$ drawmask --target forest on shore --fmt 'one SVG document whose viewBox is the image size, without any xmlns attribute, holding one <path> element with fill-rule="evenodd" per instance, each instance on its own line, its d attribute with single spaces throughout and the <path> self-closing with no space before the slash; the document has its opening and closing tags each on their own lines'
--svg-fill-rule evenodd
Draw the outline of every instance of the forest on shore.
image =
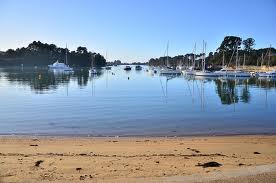
<svg viewBox="0 0 276 183">
<path fill-rule="evenodd" d="M 254 38 L 248 38 L 242 41 L 242 38 L 235 36 L 226 36 L 220 45 L 215 52 L 205 53 L 206 61 L 206 67 L 211 68 L 215 68 L 223 66 L 223 56 L 224 58 L 224 65 L 230 66 L 230 67 L 235 65 L 235 54 L 237 46 L 239 50 L 239 55 L 238 59 L 239 61 L 239 65 L 254 66 L 276 66 L 276 49 L 271 47 L 256 49 L 254 49 L 255 43 Z M 180 55 L 172 57 L 168 57 L 165 55 L 161 57 L 157 58 L 152 58 L 148 61 L 150 66 L 163 66 L 167 65 L 167 58 L 168 60 L 169 66 L 173 66 L 175 67 L 180 65 L 185 66 L 191 65 L 191 63 L 195 57 L 196 68 L 200 68 L 202 60 L 203 53 L 194 54 L 196 53 L 188 53 L 184 55 Z"/>
<path fill-rule="evenodd" d="M 79 46 L 75 51 L 68 50 L 70 49 L 57 47 L 55 44 L 51 44 L 43 43 L 39 41 L 34 41 L 26 47 L 19 48 L 15 49 L 9 49 L 4 52 L 0 52 L 0 65 L 5 66 L 14 66 L 24 64 L 24 66 L 46 66 L 52 64 L 57 61 L 65 63 L 65 56 L 67 50 L 68 65 L 75 67 L 90 67 L 93 59 L 93 66 L 98 67 L 102 67 L 106 65 L 106 60 L 101 54 L 88 51 L 86 47 Z"/>
</svg>

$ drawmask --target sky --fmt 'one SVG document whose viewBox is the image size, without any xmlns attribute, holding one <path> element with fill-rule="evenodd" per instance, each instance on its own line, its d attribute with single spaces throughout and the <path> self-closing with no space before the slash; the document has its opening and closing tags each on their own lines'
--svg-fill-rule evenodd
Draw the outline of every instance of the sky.
<svg viewBox="0 0 276 183">
<path fill-rule="evenodd" d="M 49 43 L 55 44 L 60 47 L 64 47 L 67 43 L 69 50 L 75 50 L 79 46 L 85 46 L 91 51 L 100 53 L 105 56 L 107 54 L 108 61 L 112 61 L 118 59 L 124 62 L 145 62 L 152 58 L 163 56 L 166 48 L 167 43 L 169 40 L 169 56 L 181 55 L 192 52 L 196 42 L 197 44 L 197 53 L 202 52 L 202 40 L 207 41 L 207 53 L 216 50 L 225 36 L 230 35 L 240 36 L 244 39 L 252 37 L 256 40 L 256 44 L 255 48 L 268 47 L 270 44 L 275 47 L 276 43 L 276 0 L 0 0 L 0 50 L 5 51 L 10 48 L 14 49 L 21 47 L 25 47 L 34 40 Z"/>
</svg>

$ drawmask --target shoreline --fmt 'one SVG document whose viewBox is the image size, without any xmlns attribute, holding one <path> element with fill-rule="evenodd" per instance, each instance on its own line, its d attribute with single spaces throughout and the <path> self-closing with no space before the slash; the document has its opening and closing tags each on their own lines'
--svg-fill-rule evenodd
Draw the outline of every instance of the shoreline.
<svg viewBox="0 0 276 183">
<path fill-rule="evenodd" d="M 223 177 L 227 177 L 227 175 L 234 177 L 250 177 L 265 173 L 262 178 L 276 181 L 276 135 L 236 135 L 234 136 L 214 136 L 172 137 L 85 137 L 29 136 L 0 136 L 0 183 L 19 182 L 55 182 L 59 183 L 72 182 L 173 182 L 180 182 L 187 179 L 189 182 L 224 181 Z M 210 162 L 217 162 L 221 166 L 203 168 L 201 165 Z M 259 166 L 271 167 L 269 172 L 265 171 L 259 171 Z M 238 173 L 246 169 L 249 173 L 256 169 L 254 174 Z M 268 168 L 260 169 L 261 170 L 268 170 Z"/>
<path fill-rule="evenodd" d="M 193 134 L 173 135 L 100 135 L 80 134 L 41 134 L 23 133 L 0 133 L 0 138 L 3 137 L 47 137 L 74 138 L 78 137 L 79 138 L 171 138 L 200 137 L 226 137 L 245 136 L 276 136 L 276 132 L 274 133 L 229 133 L 221 134 L 223 133 L 211 134 L 206 133 L 200 134 Z"/>
</svg>

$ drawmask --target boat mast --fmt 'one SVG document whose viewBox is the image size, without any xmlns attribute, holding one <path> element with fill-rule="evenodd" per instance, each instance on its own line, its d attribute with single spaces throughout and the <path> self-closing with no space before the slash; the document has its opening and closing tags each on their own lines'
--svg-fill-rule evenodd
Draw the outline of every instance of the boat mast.
<svg viewBox="0 0 276 183">
<path fill-rule="evenodd" d="M 271 49 L 271 43 L 270 45 L 268 55 L 268 67 L 270 67 L 270 63 Z"/>
<path fill-rule="evenodd" d="M 202 57 L 202 71 L 204 71 L 204 41 L 203 39 L 203 44 Z"/>
<path fill-rule="evenodd" d="M 203 49 L 202 62 L 202 71 L 205 72 L 206 61 L 205 58 L 206 47 L 207 43 L 203 40 Z"/>
<path fill-rule="evenodd" d="M 244 56 L 243 65 L 243 70 L 245 67 L 245 54 L 244 52 Z"/>
<path fill-rule="evenodd" d="M 238 68 L 238 44 L 237 42 L 236 49 L 237 49 L 236 52 L 236 71 Z"/>
<path fill-rule="evenodd" d="M 222 65 L 224 68 L 225 62 L 225 58 L 224 49 L 223 52 L 223 61 Z"/>
<path fill-rule="evenodd" d="M 168 52 L 169 46 L 169 42 L 168 40 L 167 47 L 167 67 L 169 67 L 169 59 Z"/>
<path fill-rule="evenodd" d="M 261 68 L 263 65 L 264 57 L 262 52 L 261 61 Z"/>
<path fill-rule="evenodd" d="M 195 69 L 196 55 L 196 44 L 195 42 L 194 52 L 193 65 L 193 71 Z"/>
<path fill-rule="evenodd" d="M 65 64 L 68 65 L 67 60 L 67 42 L 66 45 L 66 51 L 65 56 L 66 54 L 65 60 Z"/>
</svg>

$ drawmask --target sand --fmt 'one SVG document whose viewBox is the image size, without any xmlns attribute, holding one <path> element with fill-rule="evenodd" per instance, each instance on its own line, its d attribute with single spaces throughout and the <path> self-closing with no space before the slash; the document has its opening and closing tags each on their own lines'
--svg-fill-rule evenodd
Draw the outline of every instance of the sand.
<svg viewBox="0 0 276 183">
<path fill-rule="evenodd" d="M 4 136 L 0 137 L 0 182 L 56 182 L 60 183 L 69 182 L 210 182 L 214 183 L 221 182 L 255 182 L 276 182 L 276 136 L 262 136 L 229 136 L 207 137 L 174 137 L 167 138 L 141 137 L 137 138 L 125 137 L 96 138 L 66 137 L 56 137 Z M 209 167 L 205 168 L 197 165 L 206 163 L 212 161 L 219 163 L 221 167 Z"/>
</svg>

